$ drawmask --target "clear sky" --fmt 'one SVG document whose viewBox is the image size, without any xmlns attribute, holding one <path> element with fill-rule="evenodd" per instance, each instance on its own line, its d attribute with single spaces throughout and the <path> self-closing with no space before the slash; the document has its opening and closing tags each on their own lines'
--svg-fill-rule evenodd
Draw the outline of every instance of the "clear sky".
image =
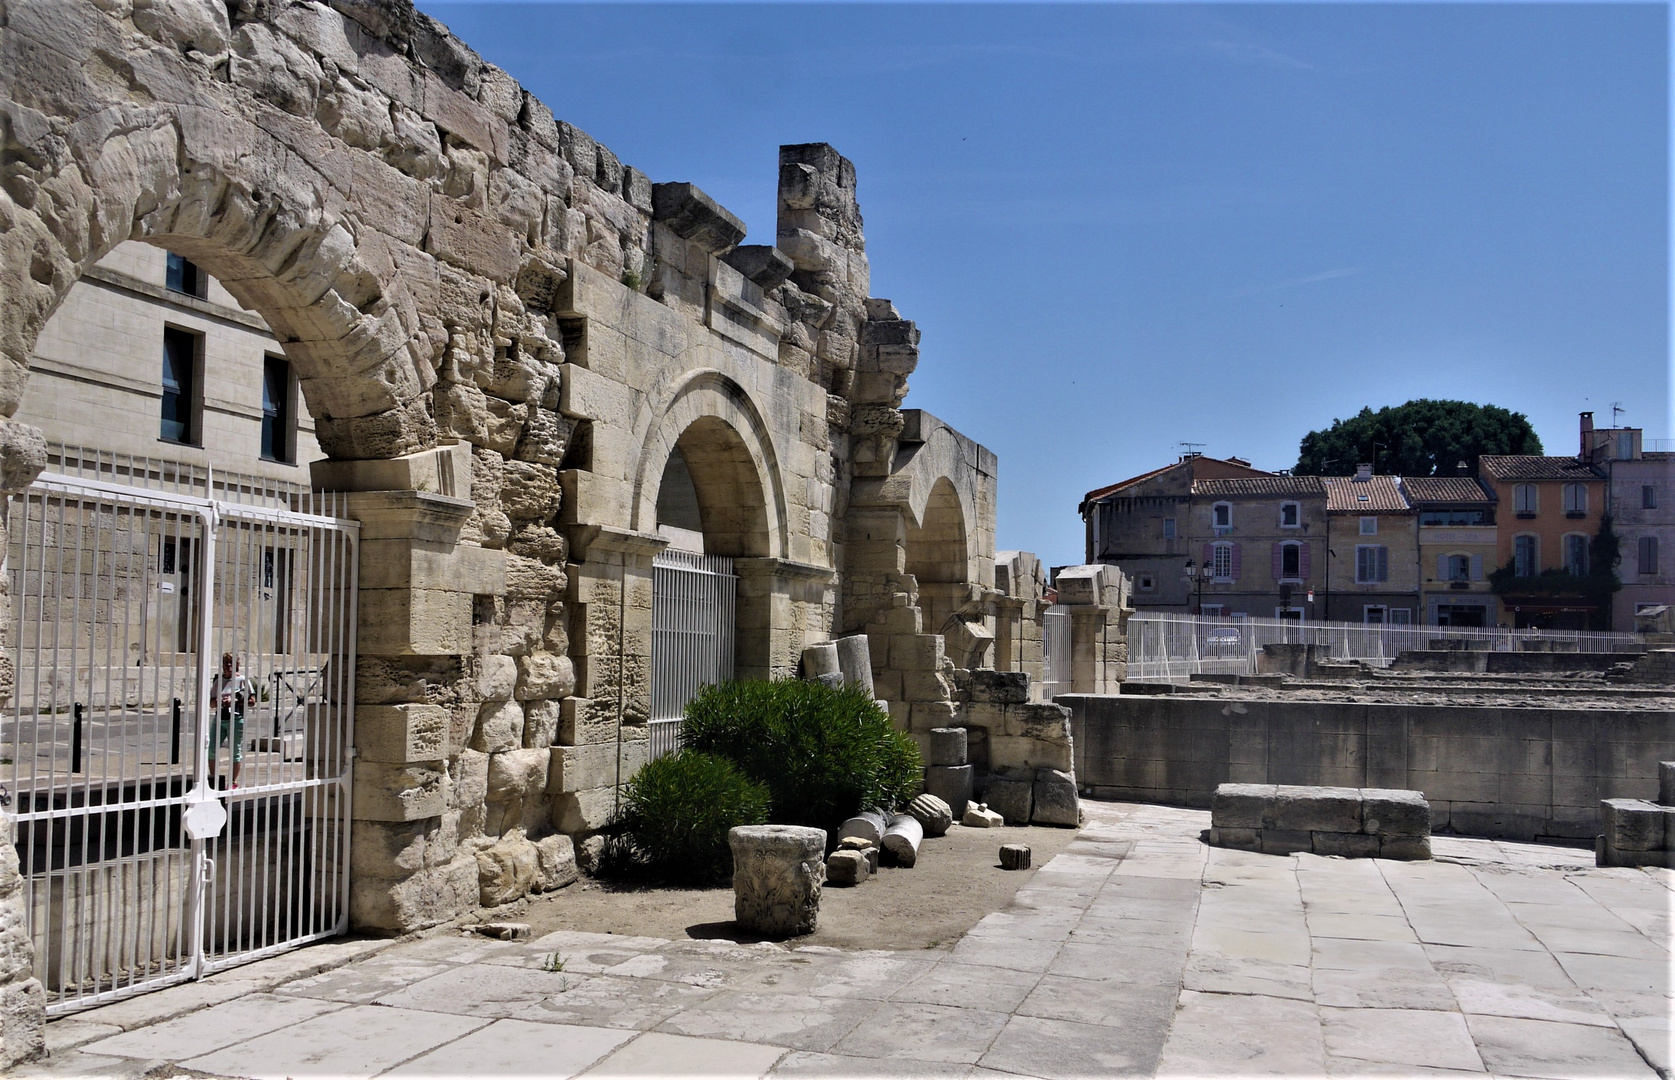
<svg viewBox="0 0 1675 1080">
<path fill-rule="evenodd" d="M 778 145 L 825 140 L 856 162 L 875 295 L 889 298 L 924 334 L 907 404 L 933 412 L 1000 455 L 999 547 L 1033 550 L 1051 565 L 1082 561 L 1078 499 L 1088 490 L 1173 461 L 1185 441 L 1271 469 L 1292 466 L 1302 434 L 1360 410 L 1431 396 L 1497 404 L 1529 415 L 1550 453 L 1575 453 L 1578 410 L 1609 424 L 1613 401 L 1652 439 L 1672 438 L 1668 329 L 1669 28 L 1664 4 L 1408 5 L 525 5 L 424 2 L 420 5 L 575 124 L 657 181 L 693 181 L 747 222 L 750 243 L 773 242 Z"/>
</svg>

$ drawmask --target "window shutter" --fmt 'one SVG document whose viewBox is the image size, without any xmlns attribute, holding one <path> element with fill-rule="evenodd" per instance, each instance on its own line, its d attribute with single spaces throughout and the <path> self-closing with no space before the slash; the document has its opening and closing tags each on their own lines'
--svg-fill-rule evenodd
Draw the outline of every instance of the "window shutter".
<svg viewBox="0 0 1675 1080">
<path fill-rule="evenodd" d="M 1436 581 L 1445 581 L 1449 579 L 1449 565 L 1450 557 L 1446 554 L 1438 554 L 1437 559 Z"/>
<path fill-rule="evenodd" d="M 1483 580 L 1483 556 L 1480 554 L 1474 554 L 1470 556 L 1470 580 L 1479 581 Z"/>
<path fill-rule="evenodd" d="M 1378 566 L 1377 581 L 1383 582 L 1388 580 L 1388 548 L 1381 546 L 1377 549 L 1378 559 L 1377 558 Z"/>
<path fill-rule="evenodd" d="M 1300 576 L 1306 580 L 1309 578 L 1311 567 L 1311 545 L 1307 542 L 1300 544 L 1299 559 L 1299 568 Z"/>
<path fill-rule="evenodd" d="M 1242 544 L 1236 542 L 1231 545 L 1231 576 L 1235 581 L 1241 576 L 1242 566 Z"/>
<path fill-rule="evenodd" d="M 1271 545 L 1272 576 L 1277 581 L 1282 577 L 1283 569 L 1283 561 L 1282 545 L 1276 542 Z"/>
<path fill-rule="evenodd" d="M 1203 565 L 1209 567 L 1214 567 L 1214 544 L 1206 542 L 1203 546 Z"/>
</svg>

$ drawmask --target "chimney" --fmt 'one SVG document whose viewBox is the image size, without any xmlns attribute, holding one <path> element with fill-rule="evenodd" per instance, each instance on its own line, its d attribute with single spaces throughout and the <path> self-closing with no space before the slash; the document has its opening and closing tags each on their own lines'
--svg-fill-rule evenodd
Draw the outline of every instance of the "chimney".
<svg viewBox="0 0 1675 1080">
<path fill-rule="evenodd" d="M 1369 463 L 1357 463 L 1356 472 L 1354 478 L 1357 481 L 1371 481 L 1373 465 Z"/>
<path fill-rule="evenodd" d="M 1591 464 L 1595 448 L 1592 437 L 1594 428 L 1592 411 L 1585 411 L 1580 413 L 1580 446 L 1579 459 L 1584 463 Z"/>
</svg>

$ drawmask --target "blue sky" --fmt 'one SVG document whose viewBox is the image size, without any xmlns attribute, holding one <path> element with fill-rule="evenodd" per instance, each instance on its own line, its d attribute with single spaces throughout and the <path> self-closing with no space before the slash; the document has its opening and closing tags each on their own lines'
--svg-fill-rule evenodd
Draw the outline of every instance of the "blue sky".
<svg viewBox="0 0 1675 1080">
<path fill-rule="evenodd" d="M 525 5 L 420 3 L 569 120 L 658 181 L 693 181 L 747 222 L 750 242 L 772 243 L 778 145 L 826 140 L 857 164 L 875 296 L 889 297 L 924 333 L 908 404 L 931 411 L 996 451 L 1001 462 L 998 546 L 1033 550 L 1052 565 L 1082 561 L 1082 527 L 1075 508 L 1083 492 L 1171 461 L 1186 441 L 1272 469 L 1292 466 L 1303 434 L 1359 410 L 1424 397 L 1464 398 L 1527 413 L 1551 453 L 1575 453 L 1578 410 L 1608 424 L 1613 401 L 1652 439 L 1670 439 L 1668 9 L 1662 4 L 1613 5 Z"/>
</svg>

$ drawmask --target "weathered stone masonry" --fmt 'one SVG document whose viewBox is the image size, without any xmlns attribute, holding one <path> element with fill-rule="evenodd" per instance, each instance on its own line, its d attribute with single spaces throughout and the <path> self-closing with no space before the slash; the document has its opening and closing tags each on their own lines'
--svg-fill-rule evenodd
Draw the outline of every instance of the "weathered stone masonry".
<svg viewBox="0 0 1675 1080">
<path fill-rule="evenodd" d="M 776 243 L 740 246 L 744 225 L 690 183 L 654 183 L 547 108 L 434 21 L 403 3 L 365 0 L 0 0 L 0 417 L 16 412 L 36 336 L 74 281 L 121 241 L 144 240 L 191 258 L 270 325 L 295 369 L 326 460 L 313 465 L 316 485 L 345 492 L 362 526 L 351 918 L 363 929 L 408 930 L 569 881 L 614 807 L 620 784 L 646 759 L 653 559 L 669 542 L 657 515 L 665 476 L 689 475 L 706 552 L 734 558 L 739 583 L 737 675 L 792 675 L 803 646 L 848 630 L 869 630 L 881 691 L 902 725 L 925 733 L 956 715 L 955 668 L 1039 665 L 1038 574 L 994 588 L 994 455 L 926 413 L 902 410 L 920 334 L 888 301 L 872 297 L 853 165 L 825 144 L 782 147 Z M 20 491 L 43 466 L 38 433 L 0 419 L 0 483 Z"/>
</svg>

